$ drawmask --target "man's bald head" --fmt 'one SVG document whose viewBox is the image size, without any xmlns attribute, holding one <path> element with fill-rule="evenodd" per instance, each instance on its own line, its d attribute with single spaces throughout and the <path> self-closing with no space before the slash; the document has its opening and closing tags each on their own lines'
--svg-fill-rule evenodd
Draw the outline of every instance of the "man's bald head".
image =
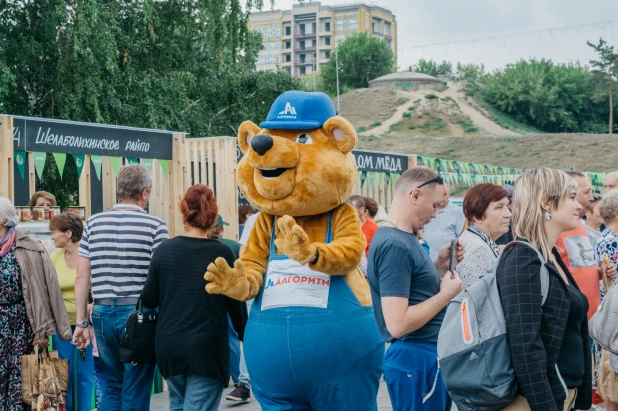
<svg viewBox="0 0 618 411">
<path fill-rule="evenodd" d="M 618 171 L 615 171 L 610 173 L 606 176 L 604 180 L 604 185 L 605 191 L 607 194 L 607 192 L 618 188 Z"/>
<path fill-rule="evenodd" d="M 415 166 L 405 171 L 398 180 L 395 189 L 395 195 L 402 195 L 407 196 L 415 188 L 428 181 L 430 181 L 438 177 L 438 173 L 432 169 L 424 166 Z"/>
</svg>

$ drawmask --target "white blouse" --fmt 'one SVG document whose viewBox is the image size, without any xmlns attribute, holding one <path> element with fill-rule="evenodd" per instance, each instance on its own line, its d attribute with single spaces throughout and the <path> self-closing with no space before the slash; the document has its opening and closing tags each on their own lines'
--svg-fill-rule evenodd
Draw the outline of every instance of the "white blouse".
<svg viewBox="0 0 618 411">
<path fill-rule="evenodd" d="M 467 230 L 459 238 L 465 242 L 465 255 L 463 261 L 457 265 L 457 272 L 461 278 L 464 288 L 468 287 L 482 277 L 490 273 L 498 258 L 489 244 L 478 235 Z"/>
</svg>

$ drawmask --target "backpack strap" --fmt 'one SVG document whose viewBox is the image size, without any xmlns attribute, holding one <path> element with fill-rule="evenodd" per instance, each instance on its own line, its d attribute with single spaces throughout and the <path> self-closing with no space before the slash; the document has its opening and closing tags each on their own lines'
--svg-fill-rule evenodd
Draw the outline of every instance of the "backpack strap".
<svg viewBox="0 0 618 411">
<path fill-rule="evenodd" d="M 549 287 L 549 273 L 547 268 L 545 265 L 545 260 L 543 256 L 539 250 L 535 247 L 529 243 L 525 241 L 512 241 L 505 246 L 503 252 L 510 248 L 516 244 L 522 244 L 527 246 L 535 251 L 537 255 L 541 262 L 541 269 L 540 273 L 542 302 L 542 305 L 544 305 L 546 301 L 548 295 Z"/>
</svg>

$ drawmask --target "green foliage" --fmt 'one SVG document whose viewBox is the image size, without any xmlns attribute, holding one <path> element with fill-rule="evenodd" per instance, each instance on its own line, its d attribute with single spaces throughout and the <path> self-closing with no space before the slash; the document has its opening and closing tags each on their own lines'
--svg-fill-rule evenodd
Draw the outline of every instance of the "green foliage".
<svg viewBox="0 0 618 411">
<path fill-rule="evenodd" d="M 438 88 L 436 88 L 436 91 L 441 93 L 442 92 L 443 92 L 449 89 L 448 85 L 444 84 L 444 85 Z"/>
<path fill-rule="evenodd" d="M 339 76 L 340 85 L 348 86 L 354 88 L 367 88 L 369 81 L 392 72 L 394 68 L 394 56 L 392 51 L 385 43 L 365 32 L 351 35 L 338 46 Z M 329 62 L 322 66 L 320 70 L 326 91 L 332 93 L 336 93 L 336 70 L 334 53 L 332 53 Z"/>
<path fill-rule="evenodd" d="M 370 126 L 370 128 L 374 128 L 382 125 L 382 122 L 380 121 L 374 121 Z"/>
<path fill-rule="evenodd" d="M 409 118 L 413 115 L 409 112 L 404 112 L 402 116 L 405 118 Z"/>
<path fill-rule="evenodd" d="M 598 127 L 603 111 L 593 101 L 592 75 L 586 68 L 576 64 L 555 64 L 548 60 L 530 60 L 508 65 L 504 70 L 485 77 L 484 98 L 501 111 L 514 116 L 516 120 L 527 123 L 546 132 L 568 132 L 590 130 Z"/>
<path fill-rule="evenodd" d="M 438 96 L 432 93 L 428 94 L 427 95 L 426 93 L 425 98 L 430 100 L 434 99 L 438 99 Z"/>
<path fill-rule="evenodd" d="M 476 132 L 479 130 L 468 117 L 457 121 L 456 123 L 461 125 L 462 126 L 465 133 L 471 133 Z"/>
<path fill-rule="evenodd" d="M 366 131 L 367 129 L 368 128 L 364 126 L 360 126 L 362 127 L 359 127 L 357 131 L 360 133 Z"/>
<path fill-rule="evenodd" d="M 409 98 L 404 97 L 400 97 L 398 100 L 398 104 L 401 105 L 402 105 L 408 102 L 409 100 Z"/>
<path fill-rule="evenodd" d="M 416 128 L 414 124 L 413 126 L 412 124 L 408 126 L 408 129 L 412 130 Z"/>
<path fill-rule="evenodd" d="M 407 70 L 408 71 L 426 74 L 436 77 L 440 75 L 451 75 L 453 70 L 452 63 L 445 61 L 441 63 L 436 62 L 432 59 L 428 60 L 420 59 L 418 63 L 414 65 L 409 66 Z"/>
<path fill-rule="evenodd" d="M 408 109 L 408 111 L 414 111 L 416 108 L 416 106 L 409 106 Z"/>
<path fill-rule="evenodd" d="M 439 131 L 445 128 L 446 127 L 446 123 L 440 118 L 435 118 L 433 124 L 434 130 Z"/>
<path fill-rule="evenodd" d="M 618 52 L 614 51 L 614 46 L 610 46 L 601 38 L 597 45 L 589 42 L 587 44 L 595 50 L 599 56 L 599 60 L 591 60 L 590 63 L 593 68 L 591 71 L 593 78 L 591 82 L 595 90 L 595 94 L 593 98 L 596 102 L 602 102 L 605 100 L 609 102 L 608 109 L 609 113 L 609 127 L 610 133 L 614 126 L 613 118 L 614 100 L 616 94 L 616 82 L 618 82 Z"/>
</svg>

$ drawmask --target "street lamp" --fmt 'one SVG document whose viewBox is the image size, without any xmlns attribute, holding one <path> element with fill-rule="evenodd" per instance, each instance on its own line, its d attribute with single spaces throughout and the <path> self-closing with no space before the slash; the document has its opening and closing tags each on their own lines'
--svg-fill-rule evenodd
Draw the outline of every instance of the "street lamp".
<svg viewBox="0 0 618 411">
<path fill-rule="evenodd" d="M 339 115 L 340 111 L 340 103 L 339 84 L 339 79 L 338 72 L 339 68 L 338 59 L 338 44 L 336 44 L 335 53 L 336 51 L 336 75 L 337 95 L 337 115 Z"/>
</svg>

